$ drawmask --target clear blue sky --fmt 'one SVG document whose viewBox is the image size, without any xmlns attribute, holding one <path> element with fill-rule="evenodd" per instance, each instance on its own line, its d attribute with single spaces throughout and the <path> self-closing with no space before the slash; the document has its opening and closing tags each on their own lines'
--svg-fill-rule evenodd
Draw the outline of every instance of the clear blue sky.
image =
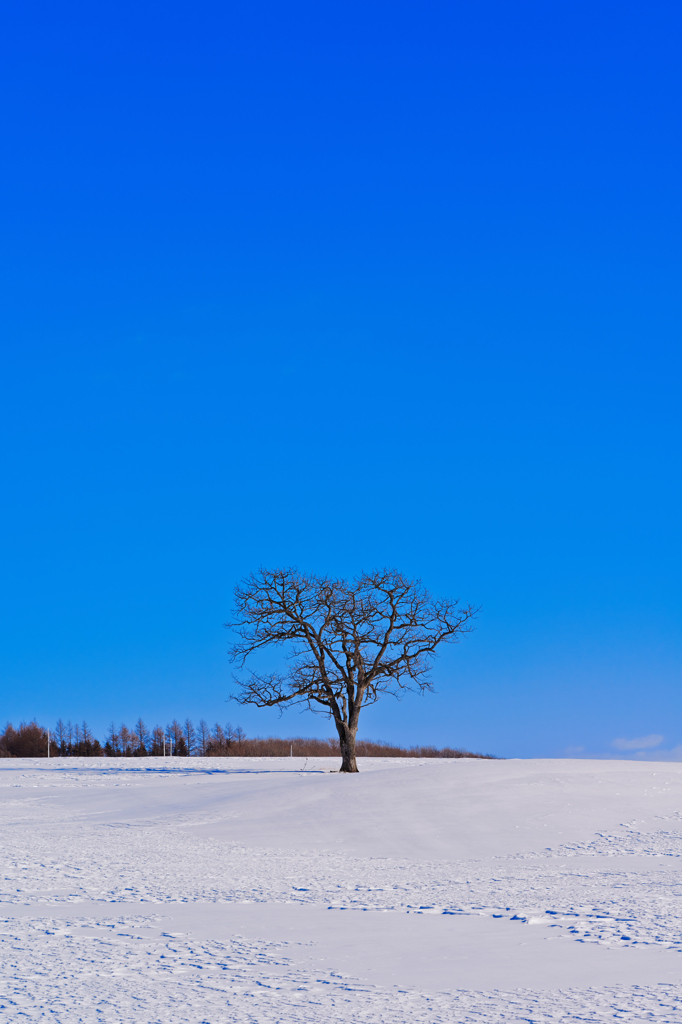
<svg viewBox="0 0 682 1024">
<path fill-rule="evenodd" d="M 610 752 L 614 739 L 661 734 L 660 750 L 682 744 L 680 532 L 681 7 L 671 2 L 395 2 L 25 2 L 6 5 L 0 44 L 3 329 L 0 410 L 3 457 L 0 719 L 84 717 L 102 734 L 108 720 L 229 719 L 250 733 L 330 734 L 327 722 L 294 712 L 282 717 L 226 704 L 230 678 L 224 622 L 235 581 L 257 566 L 289 565 L 339 575 L 388 564 L 421 578 L 432 591 L 483 605 L 478 631 L 440 660 L 434 676 L 439 694 L 367 711 L 363 735 L 405 742 L 452 743 L 513 757 Z"/>
</svg>

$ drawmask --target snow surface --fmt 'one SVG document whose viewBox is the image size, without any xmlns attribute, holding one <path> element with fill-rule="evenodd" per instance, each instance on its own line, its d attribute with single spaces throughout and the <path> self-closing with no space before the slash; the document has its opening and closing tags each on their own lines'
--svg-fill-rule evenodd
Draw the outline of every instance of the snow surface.
<svg viewBox="0 0 682 1024">
<path fill-rule="evenodd" d="M 436 1022 L 637 1021 L 682 1022 L 682 766 L 678 763 L 364 759 L 358 776 L 339 775 L 336 759 L 147 759 L 0 760 L 0 1010 L 4 1021 L 216 1023 L 226 1022 L 398 1024 Z"/>
</svg>

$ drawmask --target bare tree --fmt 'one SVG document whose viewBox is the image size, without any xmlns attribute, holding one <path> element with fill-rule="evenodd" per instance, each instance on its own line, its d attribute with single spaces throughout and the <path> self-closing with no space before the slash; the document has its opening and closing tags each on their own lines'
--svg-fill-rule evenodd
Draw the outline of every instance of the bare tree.
<svg viewBox="0 0 682 1024">
<path fill-rule="evenodd" d="M 211 738 L 210 728 L 207 722 L 203 718 L 199 723 L 197 731 L 198 744 L 199 746 L 201 756 L 205 756 L 207 748 Z"/>
<path fill-rule="evenodd" d="M 54 729 L 54 735 L 59 751 L 59 756 L 64 756 L 66 745 L 66 728 L 61 718 L 57 722 Z"/>
<path fill-rule="evenodd" d="M 218 751 L 221 755 L 227 750 L 228 742 L 225 733 L 220 725 L 217 722 L 214 727 L 210 744 L 214 751 Z"/>
<path fill-rule="evenodd" d="M 140 717 L 137 721 L 134 729 L 135 737 L 135 744 L 137 751 L 141 753 L 143 749 L 146 754 L 146 747 L 149 742 L 149 733 L 144 722 Z"/>
<path fill-rule="evenodd" d="M 192 755 L 196 746 L 196 734 L 194 726 L 191 720 L 187 718 L 184 723 L 183 728 L 183 734 L 186 744 L 188 755 Z"/>
<path fill-rule="evenodd" d="M 364 574 L 351 581 L 321 577 L 289 569 L 271 571 L 262 569 L 246 578 L 235 590 L 235 620 L 227 625 L 239 637 L 231 648 L 231 659 L 242 668 L 249 656 L 266 647 L 284 647 L 289 664 L 286 672 L 266 674 L 250 672 L 246 679 L 238 679 L 237 702 L 263 707 L 301 704 L 333 717 L 339 739 L 343 772 L 357 772 L 355 744 L 361 707 L 377 702 L 385 693 L 399 696 L 401 691 L 412 690 L 422 693 L 433 689 L 429 674 L 439 644 L 456 642 L 473 629 L 474 606 L 460 607 L 458 601 L 433 599 L 418 580 L 411 580 L 394 570 L 380 570 Z"/>
<path fill-rule="evenodd" d="M 158 725 L 152 730 L 151 737 L 151 748 L 150 753 L 155 756 L 159 756 L 163 755 L 164 749 L 164 730 Z"/>
<path fill-rule="evenodd" d="M 119 730 L 120 743 L 122 756 L 131 756 L 135 739 L 135 734 L 130 732 L 126 725 L 122 723 Z"/>
<path fill-rule="evenodd" d="M 113 720 L 109 727 L 109 731 L 106 737 L 105 748 L 107 751 L 111 751 L 111 756 L 117 756 L 121 753 L 120 746 L 120 736 L 116 729 L 114 721 Z"/>
<path fill-rule="evenodd" d="M 184 737 L 183 728 L 175 718 L 167 728 L 167 732 L 170 738 L 172 752 L 174 756 L 186 756 L 188 752 L 186 742 Z"/>
</svg>

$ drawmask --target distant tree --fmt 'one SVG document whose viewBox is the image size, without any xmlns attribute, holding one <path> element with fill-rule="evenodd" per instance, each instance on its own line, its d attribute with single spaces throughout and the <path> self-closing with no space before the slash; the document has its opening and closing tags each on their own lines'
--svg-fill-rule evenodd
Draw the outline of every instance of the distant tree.
<svg viewBox="0 0 682 1024">
<path fill-rule="evenodd" d="M 111 757 L 116 756 L 120 756 L 121 752 L 120 743 L 120 737 L 114 722 L 111 722 L 105 742 L 105 751 L 106 755 Z"/>
<path fill-rule="evenodd" d="M 147 756 L 147 745 L 149 742 L 149 734 L 146 725 L 140 716 L 135 726 L 135 756 Z"/>
<path fill-rule="evenodd" d="M 78 756 L 85 756 L 83 757 L 95 756 L 95 750 L 100 749 L 99 742 L 94 740 L 92 732 L 84 720 L 81 727 L 81 739 L 78 751 Z M 96 742 L 97 748 L 94 747 Z"/>
<path fill-rule="evenodd" d="M 188 717 L 183 726 L 183 737 L 185 741 L 188 755 L 192 755 L 195 751 L 196 743 L 196 732 L 192 722 Z"/>
<path fill-rule="evenodd" d="M 170 743 L 172 744 L 172 753 L 176 756 L 187 756 L 188 754 L 186 741 L 183 732 L 183 728 L 175 718 L 172 723 L 167 728 Z"/>
<path fill-rule="evenodd" d="M 121 754 L 123 756 L 132 756 L 133 752 L 134 734 L 130 732 L 126 725 L 122 723 L 119 730 Z"/>
<path fill-rule="evenodd" d="M 164 732 L 162 728 L 157 726 L 152 730 L 151 737 L 151 745 L 149 753 L 153 756 L 162 756 L 164 752 Z"/>
<path fill-rule="evenodd" d="M 207 748 L 211 738 L 210 729 L 207 722 L 202 718 L 198 725 L 197 734 L 197 740 L 200 756 L 206 756 Z"/>
<path fill-rule="evenodd" d="M 66 728 L 61 718 L 59 718 L 55 726 L 53 733 L 55 744 L 59 752 L 59 756 L 63 757 L 66 756 Z"/>
<path fill-rule="evenodd" d="M 220 724 L 216 723 L 213 729 L 206 749 L 209 756 L 224 756 L 227 752 L 227 740 L 225 732 Z"/>
<path fill-rule="evenodd" d="M 433 690 L 429 674 L 437 649 L 441 644 L 457 642 L 472 629 L 476 609 L 471 606 L 460 607 L 457 600 L 434 600 L 419 582 L 392 570 L 376 570 L 349 581 L 301 573 L 297 569 L 260 570 L 247 577 L 235 590 L 234 620 L 226 625 L 239 637 L 231 648 L 231 660 L 243 668 L 249 656 L 267 647 L 285 648 L 290 665 L 284 672 L 267 674 L 252 672 L 244 679 L 237 679 L 239 703 L 265 707 L 301 704 L 332 717 L 337 731 L 342 759 L 341 772 L 357 772 L 355 745 L 361 708 L 388 694 L 398 696 L 407 689 L 422 693 Z"/>
</svg>

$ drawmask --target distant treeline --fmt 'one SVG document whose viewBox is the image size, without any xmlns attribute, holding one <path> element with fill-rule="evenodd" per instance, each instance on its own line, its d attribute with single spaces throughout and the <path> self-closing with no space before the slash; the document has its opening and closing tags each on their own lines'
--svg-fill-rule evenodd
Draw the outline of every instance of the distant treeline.
<svg viewBox="0 0 682 1024">
<path fill-rule="evenodd" d="M 49 752 L 52 757 L 89 757 L 200 756 L 281 757 L 291 755 L 301 757 L 339 757 L 339 747 L 337 738 L 319 739 L 266 737 L 248 738 L 241 728 L 216 724 L 212 728 L 202 719 L 196 728 L 189 718 L 181 724 L 176 720 L 164 727 L 156 726 L 150 730 L 140 718 L 132 729 L 124 725 L 117 727 L 112 723 L 103 744 L 94 737 L 86 722 L 75 724 L 60 719 L 49 733 Z M 48 757 L 48 730 L 33 720 L 16 728 L 8 723 L 0 735 L 0 757 Z M 492 755 L 476 754 L 459 748 L 424 746 L 402 747 L 379 741 L 357 740 L 356 751 L 360 757 L 479 758 L 491 759 Z"/>
</svg>

